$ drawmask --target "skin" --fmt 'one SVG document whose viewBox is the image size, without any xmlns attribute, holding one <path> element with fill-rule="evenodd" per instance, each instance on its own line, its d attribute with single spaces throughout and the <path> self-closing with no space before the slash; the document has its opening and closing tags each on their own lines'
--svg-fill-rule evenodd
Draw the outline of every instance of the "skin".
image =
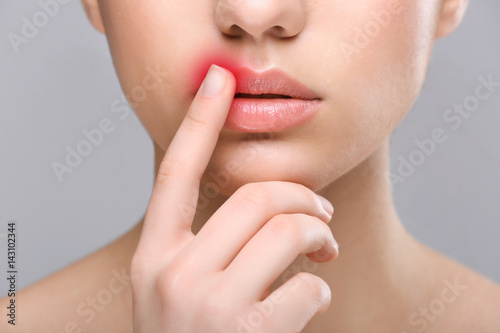
<svg viewBox="0 0 500 333">
<path fill-rule="evenodd" d="M 353 30 L 375 20 L 368 13 L 388 8 L 388 1 L 318 1 L 290 0 L 285 7 L 278 1 L 109 1 L 86 0 L 82 1 L 93 27 L 106 34 L 121 85 L 154 143 L 157 180 L 145 215 L 136 227 L 111 244 L 18 293 L 23 307 L 16 330 L 0 322 L 1 332 L 79 332 L 207 332 L 236 331 L 236 318 L 248 319 L 258 303 L 274 295 L 283 296 L 254 332 L 341 332 L 498 332 L 500 328 L 494 309 L 500 307 L 500 288 L 489 280 L 417 242 L 404 229 L 394 207 L 391 188 L 386 176 L 389 169 L 389 135 L 413 105 L 423 84 L 434 40 L 448 35 L 460 24 L 468 2 L 463 0 L 401 0 L 398 12 L 391 15 L 391 22 L 364 47 L 347 57 L 340 43 L 353 43 Z M 230 54 L 254 69 L 278 67 L 313 90 L 323 100 L 320 112 L 307 124 L 282 132 L 255 136 L 222 129 L 234 93 L 235 83 L 232 73 L 226 72 L 221 93 L 205 97 L 190 81 L 198 63 L 217 53 Z M 74 310 L 109 287 L 113 271 L 125 271 L 131 278 L 106 306 L 94 305 L 94 316 L 76 316 Z M 147 92 L 147 98 L 139 102 L 130 92 L 142 84 L 148 68 L 164 64 L 161 84 Z M 230 172 L 227 182 L 196 211 L 193 203 L 208 198 L 207 186 L 226 170 L 228 163 L 239 166 L 238 172 Z M 323 196 L 336 207 L 332 220 L 315 193 Z M 425 312 L 431 305 L 443 304 L 445 311 Z M 307 273 L 297 274 L 296 266 Z"/>
</svg>

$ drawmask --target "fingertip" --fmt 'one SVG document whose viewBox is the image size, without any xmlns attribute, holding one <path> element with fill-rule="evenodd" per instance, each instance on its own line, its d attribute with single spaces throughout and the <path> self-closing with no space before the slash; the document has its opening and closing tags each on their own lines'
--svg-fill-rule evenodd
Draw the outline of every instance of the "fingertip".
<svg viewBox="0 0 500 333">
<path fill-rule="evenodd" d="M 228 79 L 228 71 L 216 65 L 211 65 L 206 77 L 202 84 L 201 91 L 202 95 L 206 97 L 214 97 L 220 95 L 226 87 Z"/>
<path fill-rule="evenodd" d="M 226 68 L 222 67 L 218 67 L 226 71 L 228 75 L 227 78 L 227 84 L 226 88 L 234 95 L 235 89 L 236 91 L 236 77 L 234 73 L 230 70 Z"/>
<path fill-rule="evenodd" d="M 230 69 L 213 64 L 212 66 L 217 67 L 217 69 L 224 71 L 227 75 L 226 89 L 233 90 L 233 93 L 236 87 L 236 76 Z"/>
<path fill-rule="evenodd" d="M 332 295 L 330 286 L 323 280 L 323 282 L 321 290 L 321 297 L 319 301 L 320 306 L 316 313 L 319 314 L 325 313 L 329 308 L 331 304 L 332 299 Z"/>
<path fill-rule="evenodd" d="M 339 255 L 339 248 L 338 243 L 334 240 L 332 244 L 328 247 L 326 246 L 319 250 L 313 253 L 309 253 L 305 255 L 312 261 L 318 263 L 324 263 L 332 261 L 336 259 Z"/>
</svg>

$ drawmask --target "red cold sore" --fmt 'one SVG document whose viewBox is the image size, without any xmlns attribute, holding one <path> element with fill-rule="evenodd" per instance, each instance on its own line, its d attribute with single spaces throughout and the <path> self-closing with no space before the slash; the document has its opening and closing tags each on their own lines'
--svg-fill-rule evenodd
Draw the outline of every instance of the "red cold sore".
<svg viewBox="0 0 500 333">
<path fill-rule="evenodd" d="M 209 69 L 212 64 L 222 67 L 230 71 L 235 75 L 235 70 L 239 65 L 233 60 L 226 56 L 214 55 L 210 56 L 206 56 L 199 60 L 193 69 L 191 81 L 193 85 L 194 90 L 197 91 L 201 85 L 208 72 Z"/>
</svg>

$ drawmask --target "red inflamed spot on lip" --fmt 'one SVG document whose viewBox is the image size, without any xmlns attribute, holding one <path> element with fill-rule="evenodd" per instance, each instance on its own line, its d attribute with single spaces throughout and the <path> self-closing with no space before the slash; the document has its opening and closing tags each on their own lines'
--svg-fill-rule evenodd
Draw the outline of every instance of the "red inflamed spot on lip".
<svg viewBox="0 0 500 333">
<path fill-rule="evenodd" d="M 191 78 L 190 82 L 191 82 L 195 91 L 197 91 L 201 85 L 207 74 L 211 65 L 214 64 L 218 66 L 222 67 L 232 72 L 236 77 L 236 70 L 239 66 L 237 62 L 227 56 L 217 55 L 202 55 L 198 60 L 194 66 L 192 71 Z"/>
</svg>

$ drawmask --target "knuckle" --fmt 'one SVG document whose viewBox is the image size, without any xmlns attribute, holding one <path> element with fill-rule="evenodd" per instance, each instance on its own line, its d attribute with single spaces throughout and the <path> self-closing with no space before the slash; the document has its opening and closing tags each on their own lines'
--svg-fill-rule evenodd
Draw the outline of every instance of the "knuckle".
<svg viewBox="0 0 500 333">
<path fill-rule="evenodd" d="M 319 219 L 318 218 L 314 218 L 314 224 L 316 228 L 317 228 L 321 235 L 323 240 L 326 242 L 334 241 L 334 239 L 332 231 L 328 225 L 323 222 Z"/>
<path fill-rule="evenodd" d="M 173 295 L 178 294 L 186 295 L 186 292 L 190 290 L 193 286 L 192 280 L 189 274 L 184 270 L 180 269 L 175 265 L 169 265 L 164 269 L 160 272 L 156 280 L 155 287 L 156 291 L 162 296 L 171 298 Z"/>
<path fill-rule="evenodd" d="M 261 208 L 270 205 L 272 202 L 272 196 L 267 185 L 264 183 L 247 183 L 239 188 L 237 191 L 238 205 L 250 205 L 256 208 Z"/>
<path fill-rule="evenodd" d="M 186 167 L 182 165 L 177 161 L 166 158 L 164 158 L 160 164 L 157 176 L 157 182 L 160 184 L 165 184 L 168 180 L 173 178 L 176 177 L 179 172 L 185 168 Z"/>
<path fill-rule="evenodd" d="M 176 280 L 175 274 L 171 273 L 171 271 L 167 270 L 163 270 L 159 275 L 156 280 L 155 286 L 155 290 L 161 295 L 163 295 L 168 294 L 171 289 L 175 286 L 175 278 Z"/>
<path fill-rule="evenodd" d="M 148 274 L 148 269 L 150 266 L 146 260 L 144 260 L 144 257 L 139 255 L 137 253 L 132 256 L 130 266 L 129 265 L 130 271 L 130 276 L 131 284 L 134 285 L 141 284 L 146 278 Z"/>
<path fill-rule="evenodd" d="M 299 247 L 303 245 L 306 240 L 300 219 L 300 214 L 278 214 L 273 217 L 266 225 L 266 229 L 273 234 L 273 237 L 277 237 L 286 239 L 290 241 L 294 242 L 294 247 Z"/>
<path fill-rule="evenodd" d="M 312 211 L 315 211 L 317 207 L 323 207 L 318 197 L 315 192 L 306 186 L 302 184 L 292 182 L 282 181 L 270 181 L 269 183 L 274 188 L 278 187 L 281 193 L 288 193 L 294 196 L 298 200 L 313 208 Z"/>
<path fill-rule="evenodd" d="M 320 200 L 315 192 L 303 185 L 299 184 L 300 186 L 300 192 L 301 190 L 305 201 L 309 205 L 314 208 L 318 207 L 322 210 L 323 210 L 321 201 Z"/>
<path fill-rule="evenodd" d="M 297 193 L 307 199 L 315 200 L 316 195 L 314 191 L 302 184 L 288 181 L 264 181 L 256 184 L 262 184 L 270 187 L 279 189 L 280 191 L 289 192 L 293 192 Z"/>
<path fill-rule="evenodd" d="M 306 186 L 301 184 L 295 183 L 293 183 L 304 196 L 305 197 L 310 199 L 315 202 L 316 200 L 316 193 Z"/>
<path fill-rule="evenodd" d="M 193 130 L 195 131 L 207 126 L 208 126 L 208 122 L 204 119 L 201 117 L 199 112 L 193 112 L 193 110 L 189 110 L 186 115 L 186 126 L 187 126 L 189 130 Z"/>
<path fill-rule="evenodd" d="M 143 266 L 141 262 L 140 264 L 137 259 L 132 258 L 132 260 L 130 266 L 130 276 L 133 277 L 138 277 L 142 276 L 143 268 L 142 270 Z"/>
</svg>

